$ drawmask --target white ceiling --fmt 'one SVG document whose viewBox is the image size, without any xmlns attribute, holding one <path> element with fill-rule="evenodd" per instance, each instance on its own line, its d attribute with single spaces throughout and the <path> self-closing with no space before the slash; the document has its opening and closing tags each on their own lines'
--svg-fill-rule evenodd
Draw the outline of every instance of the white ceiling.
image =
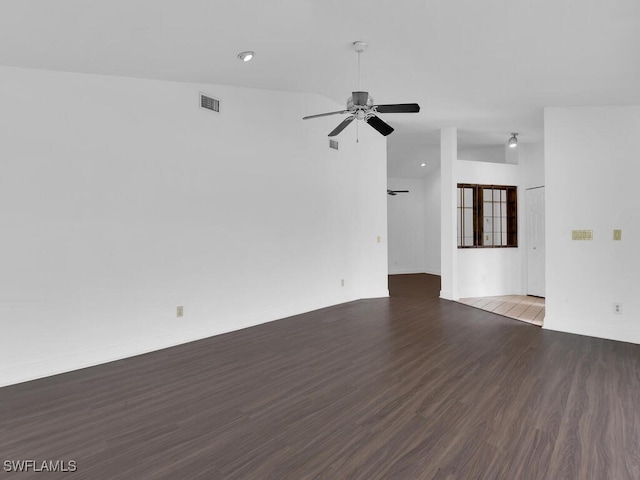
<svg viewBox="0 0 640 480">
<path fill-rule="evenodd" d="M 350 45 L 355 39 L 370 43 L 362 58 L 362 87 L 373 95 L 377 103 L 419 102 L 423 110 L 418 114 L 390 114 L 383 117 L 397 129 L 393 134 L 405 144 L 438 143 L 438 129 L 444 126 L 458 126 L 464 146 L 501 144 L 511 131 L 521 132 L 521 142 L 534 142 L 543 139 L 543 106 L 640 104 L 640 0 L 403 0 L 397 2 L 370 0 L 5 0 L 0 3 L 0 65 L 194 82 L 228 84 L 270 89 L 321 93 L 341 103 L 357 88 L 357 58 Z M 242 50 L 255 50 L 256 58 L 245 65 L 235 57 Z"/>
</svg>

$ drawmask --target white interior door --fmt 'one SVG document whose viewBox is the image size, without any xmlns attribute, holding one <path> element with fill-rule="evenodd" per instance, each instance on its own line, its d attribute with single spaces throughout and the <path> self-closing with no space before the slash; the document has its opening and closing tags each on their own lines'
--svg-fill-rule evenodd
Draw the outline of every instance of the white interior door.
<svg viewBox="0 0 640 480">
<path fill-rule="evenodd" d="M 527 237 L 527 293 L 534 296 L 545 297 L 545 187 L 540 187 L 527 190 L 526 207 Z"/>
</svg>

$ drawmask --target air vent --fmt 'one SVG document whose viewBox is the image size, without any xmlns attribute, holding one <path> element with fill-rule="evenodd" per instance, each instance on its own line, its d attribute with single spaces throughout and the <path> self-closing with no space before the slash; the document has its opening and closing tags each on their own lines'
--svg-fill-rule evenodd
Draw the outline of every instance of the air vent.
<svg viewBox="0 0 640 480">
<path fill-rule="evenodd" d="M 209 110 L 216 112 L 220 112 L 220 103 L 219 99 L 213 98 L 200 93 L 200 104 L 201 108 Z"/>
<path fill-rule="evenodd" d="M 336 140 L 330 139 L 329 142 L 329 147 L 332 149 L 338 150 L 338 141 Z"/>
</svg>

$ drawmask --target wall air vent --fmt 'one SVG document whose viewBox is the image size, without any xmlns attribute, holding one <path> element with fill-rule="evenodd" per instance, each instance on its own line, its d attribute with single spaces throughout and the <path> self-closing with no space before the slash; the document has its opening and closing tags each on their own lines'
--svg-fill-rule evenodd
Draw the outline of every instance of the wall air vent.
<svg viewBox="0 0 640 480">
<path fill-rule="evenodd" d="M 210 110 L 216 112 L 220 112 L 220 100 L 200 93 L 200 107 L 204 109 Z"/>
<path fill-rule="evenodd" d="M 338 141 L 336 140 L 330 139 L 329 142 L 329 147 L 332 149 L 338 150 Z"/>
</svg>

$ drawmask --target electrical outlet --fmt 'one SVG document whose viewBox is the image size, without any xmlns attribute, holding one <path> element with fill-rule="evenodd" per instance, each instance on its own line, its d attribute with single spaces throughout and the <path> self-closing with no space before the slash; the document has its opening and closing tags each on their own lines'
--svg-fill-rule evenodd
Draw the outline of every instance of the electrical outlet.
<svg viewBox="0 0 640 480">
<path fill-rule="evenodd" d="M 345 283 L 344 279 L 341 279 L 341 286 L 344 287 Z"/>
<path fill-rule="evenodd" d="M 182 306 L 177 306 L 176 312 L 177 316 L 178 317 L 183 317 L 184 315 L 184 307 Z"/>
<path fill-rule="evenodd" d="M 614 303 L 613 306 L 613 313 L 616 314 L 622 314 L 622 304 L 620 303 Z"/>
<path fill-rule="evenodd" d="M 381 237 L 379 236 L 377 236 L 377 243 L 381 243 Z"/>
</svg>

